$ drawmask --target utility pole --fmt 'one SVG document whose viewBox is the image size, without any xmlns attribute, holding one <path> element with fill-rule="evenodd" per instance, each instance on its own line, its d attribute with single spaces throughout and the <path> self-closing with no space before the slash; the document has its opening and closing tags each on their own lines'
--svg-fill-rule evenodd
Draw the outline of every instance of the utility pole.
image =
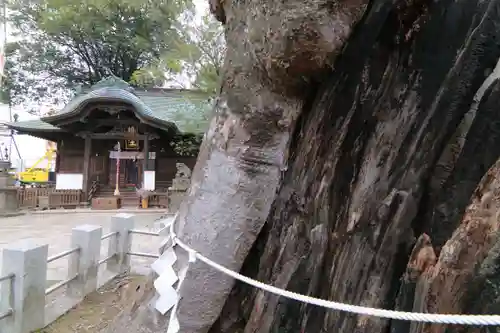
<svg viewBox="0 0 500 333">
<path fill-rule="evenodd" d="M 2 0 L 3 28 L 4 38 L 3 42 L 2 53 L 3 61 L 2 76 L 5 76 L 4 71 L 6 60 L 7 33 L 7 0 Z M 12 147 L 14 142 L 18 154 L 20 158 L 20 154 L 14 141 L 14 132 L 12 129 L 9 134 L 11 134 L 9 146 L 9 161 L 12 162 Z M 10 93 L 8 93 L 7 101 L 8 105 L 9 115 L 9 122 L 12 122 L 13 120 L 12 110 L 10 98 Z M 4 77 L 1 78 L 4 79 Z"/>
</svg>

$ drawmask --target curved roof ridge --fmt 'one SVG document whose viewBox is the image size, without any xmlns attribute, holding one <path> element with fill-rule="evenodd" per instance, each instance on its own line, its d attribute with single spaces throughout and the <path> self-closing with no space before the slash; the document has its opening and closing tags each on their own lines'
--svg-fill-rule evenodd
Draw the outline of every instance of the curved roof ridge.
<svg viewBox="0 0 500 333">
<path fill-rule="evenodd" d="M 151 108 L 132 92 L 119 87 L 111 86 L 107 86 L 95 89 L 85 94 L 76 97 L 67 104 L 62 110 L 55 114 L 41 118 L 45 122 L 52 124 L 58 120 L 78 114 L 88 103 L 101 100 L 105 101 L 116 100 L 126 103 L 131 104 L 137 112 L 139 117 L 145 117 L 151 120 L 156 120 L 163 123 L 167 123 L 171 126 L 177 128 L 176 123 L 161 120 L 156 118 Z"/>
</svg>

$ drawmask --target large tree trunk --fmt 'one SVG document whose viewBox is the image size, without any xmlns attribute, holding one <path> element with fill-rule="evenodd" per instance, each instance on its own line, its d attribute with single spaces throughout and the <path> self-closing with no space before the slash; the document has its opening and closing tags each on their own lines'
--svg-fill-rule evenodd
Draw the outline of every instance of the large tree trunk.
<svg viewBox="0 0 500 333">
<path fill-rule="evenodd" d="M 498 158 L 500 151 L 500 83 L 495 70 L 499 57 L 500 0 L 370 0 L 317 0 L 277 2 L 258 0 L 223 1 L 211 0 L 211 9 L 226 26 L 228 49 L 223 85 L 213 121 L 203 143 L 188 200 L 183 203 L 177 223 L 179 237 L 210 258 L 246 275 L 279 287 L 320 298 L 373 307 L 414 311 L 476 313 L 497 311 L 495 288 L 500 245 L 496 244 L 498 223 L 492 211 L 497 208 L 488 189 L 498 185 L 495 177 L 486 177 L 478 193 L 484 203 L 475 202 L 462 218 L 481 179 Z M 236 282 L 198 262 L 190 266 L 182 287 L 178 313 L 182 333 L 354 332 L 378 333 L 463 332 L 474 329 L 393 321 L 329 311 L 274 296 Z M 117 326 L 130 332 L 165 332 L 166 320 L 152 315 L 147 306 L 152 294 L 146 287 L 144 297 L 119 319 Z"/>
<path fill-rule="evenodd" d="M 500 1 L 375 1 L 370 6 L 335 65 L 335 69 L 327 74 L 319 89 L 313 91 L 315 102 L 303 110 L 290 150 L 289 166 L 266 224 L 242 270 L 244 274 L 275 286 L 325 299 L 381 308 L 440 313 L 484 313 L 498 310 L 496 291 L 488 282 L 496 282 L 498 249 L 496 245 L 498 222 L 489 209 L 481 210 L 474 204 L 466 218 L 462 217 L 481 178 L 497 159 L 500 152 L 500 115 L 497 110 L 500 100 L 500 82 L 491 76 L 500 55 L 497 33 L 500 23 Z M 330 311 L 288 300 L 237 283 L 218 321 L 210 332 L 341 332 L 445 332 L 446 326 L 391 321 Z M 446 332 L 465 332 L 473 328 L 449 327 Z M 486 179 L 481 195 L 485 193 L 491 179 Z"/>
</svg>

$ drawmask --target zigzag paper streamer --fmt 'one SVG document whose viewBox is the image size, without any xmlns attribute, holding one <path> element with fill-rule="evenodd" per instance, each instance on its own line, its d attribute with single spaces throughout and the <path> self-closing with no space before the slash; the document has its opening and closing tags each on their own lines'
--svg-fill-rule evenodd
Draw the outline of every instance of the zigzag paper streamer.
<svg viewBox="0 0 500 333">
<path fill-rule="evenodd" d="M 154 307 L 163 315 L 164 315 L 178 303 L 178 297 L 177 291 L 174 287 L 174 285 L 179 279 L 172 265 L 177 261 L 177 257 L 174 252 L 173 248 L 168 248 L 152 265 L 152 269 L 158 274 L 158 278 L 154 282 L 154 286 L 159 296 Z"/>
<path fill-rule="evenodd" d="M 152 269 L 160 276 L 165 270 L 169 268 L 172 269 L 173 265 L 177 260 L 177 257 L 173 248 L 168 248 L 152 265 Z"/>
<path fill-rule="evenodd" d="M 161 275 L 154 281 L 154 285 L 157 290 L 161 295 L 164 288 L 168 287 L 174 289 L 173 285 L 179 280 L 177 275 L 173 268 L 170 266 L 166 266 Z"/>
<path fill-rule="evenodd" d="M 163 314 L 165 314 L 164 310 L 168 307 L 171 311 L 167 332 L 168 333 L 178 333 L 180 329 L 180 325 L 176 313 L 179 297 L 180 288 L 189 268 L 189 262 L 183 266 L 175 276 L 178 279 L 172 285 L 179 282 L 174 290 L 169 284 L 175 279 L 168 273 L 168 268 L 156 281 L 155 287 L 160 295 L 160 297 L 157 302 L 157 309 Z M 174 251 L 173 247 L 168 249 Z"/>
<path fill-rule="evenodd" d="M 160 296 L 157 300 L 155 304 L 155 308 L 163 315 L 164 315 L 178 303 L 178 294 L 176 290 L 172 287 L 167 285 L 161 287 L 161 291 L 159 291 Z"/>
<path fill-rule="evenodd" d="M 166 315 L 168 311 L 171 311 L 167 333 L 178 333 L 180 329 L 180 325 L 176 315 L 177 306 L 179 299 L 179 293 L 182 282 L 186 274 L 189 264 L 185 265 L 176 272 L 173 265 L 178 262 L 178 258 L 176 254 L 174 237 L 173 232 L 173 224 L 177 216 L 166 222 L 163 231 L 168 232 L 168 235 L 162 243 L 161 248 L 167 247 L 163 253 L 152 265 L 152 269 L 158 274 L 158 278 L 154 282 L 154 286 L 159 296 L 155 304 L 155 308 L 163 315 Z M 194 260 L 190 253 L 189 262 Z M 175 283 L 178 286 L 174 287 Z"/>
</svg>

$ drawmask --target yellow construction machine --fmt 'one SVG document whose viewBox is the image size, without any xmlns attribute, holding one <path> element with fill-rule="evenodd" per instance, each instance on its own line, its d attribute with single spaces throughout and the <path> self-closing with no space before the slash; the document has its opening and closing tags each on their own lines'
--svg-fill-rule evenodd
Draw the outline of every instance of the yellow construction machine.
<svg viewBox="0 0 500 333">
<path fill-rule="evenodd" d="M 21 184 L 29 184 L 42 185 L 47 184 L 53 181 L 51 168 L 54 157 L 56 150 L 53 148 L 47 149 L 46 153 L 38 160 L 34 163 L 32 167 L 26 170 L 18 173 L 18 178 Z M 45 160 L 47 160 L 46 167 L 39 167 L 37 166 Z"/>
</svg>

